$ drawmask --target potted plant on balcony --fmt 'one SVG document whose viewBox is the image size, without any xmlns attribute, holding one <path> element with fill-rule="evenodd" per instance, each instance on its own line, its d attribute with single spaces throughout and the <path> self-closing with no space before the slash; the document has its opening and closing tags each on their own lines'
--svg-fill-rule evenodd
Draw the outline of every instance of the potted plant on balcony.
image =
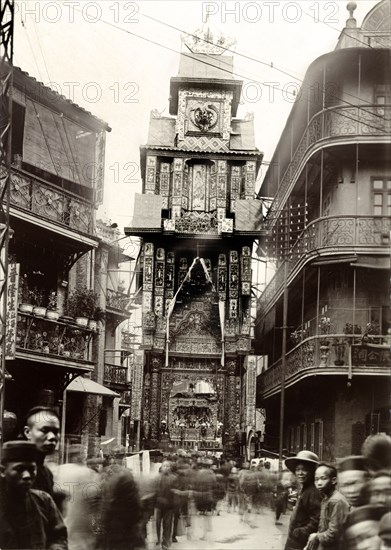
<svg viewBox="0 0 391 550">
<path fill-rule="evenodd" d="M 346 342 L 350 345 L 355 342 L 354 334 L 355 335 L 361 335 L 362 331 L 361 326 L 357 325 L 358 324 L 353 325 L 352 323 L 346 323 L 343 331 L 346 336 Z"/>
<path fill-rule="evenodd" d="M 92 318 L 89 319 L 88 326 L 91 330 L 97 330 L 97 325 L 98 321 L 104 321 L 106 317 L 106 313 L 102 308 L 98 306 L 94 310 Z"/>
<path fill-rule="evenodd" d="M 376 344 L 380 343 L 380 339 L 373 336 L 381 334 L 380 333 L 380 327 L 378 322 L 377 321 L 373 321 L 368 323 L 367 322 L 365 329 L 362 339 L 362 343 L 365 344 Z"/>
<path fill-rule="evenodd" d="M 76 322 L 79 326 L 87 327 L 89 319 L 93 317 L 94 312 L 96 309 L 97 296 L 95 292 L 85 287 L 81 287 L 74 290 L 68 297 L 66 305 L 66 314 L 75 318 Z"/>
<path fill-rule="evenodd" d="M 298 329 L 291 333 L 290 338 L 293 343 L 295 346 L 297 345 L 308 337 L 308 331 L 305 329 Z"/>
<path fill-rule="evenodd" d="M 52 290 L 49 295 L 48 303 L 47 307 L 46 316 L 49 319 L 53 320 L 57 320 L 59 317 L 59 312 L 57 309 L 57 292 L 53 290 Z"/>
<path fill-rule="evenodd" d="M 28 276 L 25 272 L 20 279 L 19 290 L 19 311 L 26 313 L 32 313 L 34 305 L 33 304 L 33 299 L 32 292 L 29 288 L 28 283 Z"/>
<path fill-rule="evenodd" d="M 320 336 L 321 336 L 319 341 L 320 345 L 320 357 L 321 361 L 319 365 L 326 366 L 330 347 L 329 335 L 332 329 L 332 324 L 329 317 L 321 317 L 319 325 L 320 332 Z"/>
<path fill-rule="evenodd" d="M 33 303 L 33 314 L 40 317 L 44 317 L 46 313 L 47 308 L 43 305 L 45 297 L 45 293 L 43 289 L 35 285 L 31 292 L 32 299 Z"/>
</svg>

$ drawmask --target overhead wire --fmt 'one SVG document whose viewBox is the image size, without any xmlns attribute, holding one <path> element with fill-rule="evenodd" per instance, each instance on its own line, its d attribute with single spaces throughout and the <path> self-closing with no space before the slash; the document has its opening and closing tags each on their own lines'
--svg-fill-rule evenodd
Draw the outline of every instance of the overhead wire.
<svg viewBox="0 0 391 550">
<path fill-rule="evenodd" d="M 296 76 L 279 67 L 272 62 L 263 61 L 254 57 L 230 48 L 226 48 L 225 51 L 235 54 L 235 55 L 271 68 L 288 76 L 295 79 L 302 84 L 304 84 L 304 79 Z M 204 37 L 200 37 L 192 33 L 186 31 L 168 23 L 146 14 L 139 12 L 140 15 L 184 34 L 202 41 L 208 44 L 214 45 L 214 42 Z M 347 95 L 368 105 L 373 105 L 362 98 L 352 93 L 346 92 Z M 350 102 L 343 98 L 338 97 L 334 93 L 331 97 L 347 104 L 347 105 L 356 107 L 357 105 Z M 377 116 L 381 119 L 385 117 L 368 111 L 364 111 L 372 115 Z M 374 47 L 358 39 L 359 42 L 372 49 Z M 220 58 L 220 62 L 230 67 L 229 63 Z M 325 22 L 321 21 L 340 33 L 341 31 L 331 26 Z M 326 93 L 325 87 L 319 91 Z M 247 77 L 241 77 L 247 80 L 251 80 Z M 311 16 L 306 11 L 305 14 Z M 233 71 L 232 74 L 237 75 Z M 258 83 L 257 81 L 253 81 Z"/>
<path fill-rule="evenodd" d="M 194 60 L 194 57 L 186 52 L 181 52 L 175 49 L 138 34 L 123 28 L 100 17 L 99 22 L 103 23 L 120 31 L 155 45 L 162 48 L 187 57 Z M 216 68 L 233 76 L 237 76 L 258 84 L 283 92 L 296 97 L 296 92 L 291 92 L 275 86 L 271 83 L 262 82 L 257 80 L 251 80 L 246 76 L 228 69 L 225 69 L 212 63 L 197 58 L 196 60 L 205 65 Z M 358 107 L 372 116 L 377 116 L 384 120 L 389 121 L 383 116 L 366 110 L 360 105 L 353 104 L 344 99 L 334 95 L 334 98 L 353 107 Z M 365 105 L 372 106 L 372 104 L 356 96 Z M 379 128 L 368 123 L 366 123 L 367 126 L 377 130 L 379 130 Z M 362 122 L 358 119 L 354 119 L 345 115 L 340 115 L 358 122 Z M 74 12 L 82 13 L 79 9 L 74 8 Z M 196 36 L 184 31 L 180 31 L 191 36 Z M 207 41 L 205 38 L 201 40 Z M 366 44 L 367 47 L 372 47 Z M 231 51 L 228 48 L 227 51 Z"/>
</svg>

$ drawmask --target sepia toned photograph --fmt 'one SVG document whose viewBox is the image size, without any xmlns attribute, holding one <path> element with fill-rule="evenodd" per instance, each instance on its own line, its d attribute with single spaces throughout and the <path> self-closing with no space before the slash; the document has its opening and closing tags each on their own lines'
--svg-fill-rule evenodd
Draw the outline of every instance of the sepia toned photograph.
<svg viewBox="0 0 391 550">
<path fill-rule="evenodd" d="M 258 1 L 148 0 L 0 0 L 0 550 L 391 550 L 391 313 L 390 309 L 391 213 L 391 0 L 262 0 Z"/>
</svg>

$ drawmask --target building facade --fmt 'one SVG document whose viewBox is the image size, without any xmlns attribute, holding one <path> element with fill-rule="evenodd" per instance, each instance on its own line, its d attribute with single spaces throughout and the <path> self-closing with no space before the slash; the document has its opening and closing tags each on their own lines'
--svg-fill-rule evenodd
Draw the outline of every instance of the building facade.
<svg viewBox="0 0 391 550">
<path fill-rule="evenodd" d="M 254 187 L 262 157 L 255 145 L 252 116 L 236 119 L 242 83 L 234 78 L 232 58 L 224 53 L 229 44 L 225 36 L 215 45 L 206 29 L 183 39 L 190 52 L 181 54 L 179 72 L 170 82 L 170 116 L 165 118 L 152 110 L 147 144 L 140 149 L 144 191 L 136 198 L 132 227 L 125 228 L 125 233 L 143 238 L 141 269 L 144 365 L 142 439 L 145 446 L 169 446 L 209 450 L 237 450 L 240 444 L 242 425 L 242 381 L 245 358 L 252 350 L 250 310 L 252 245 L 261 228 L 259 201 L 255 199 Z"/>
<path fill-rule="evenodd" d="M 257 378 L 257 406 L 266 408 L 265 448 L 278 450 L 281 390 L 284 383 L 284 422 L 283 445 L 285 451 L 294 453 L 304 448 L 314 451 L 324 460 L 331 461 L 344 455 L 358 453 L 366 435 L 380 431 L 390 433 L 389 416 L 390 380 L 390 343 L 391 323 L 389 305 L 390 238 L 391 218 L 391 132 L 390 1 L 382 0 L 367 16 L 359 29 L 354 18 L 354 3 L 349 3 L 350 16 L 334 51 L 318 58 L 310 65 L 303 82 L 301 93 L 293 107 L 262 185 L 261 194 L 274 198 L 268 217 L 269 236 L 266 242 L 269 257 L 276 262 L 277 270 L 258 302 L 256 329 L 256 351 L 267 356 L 269 367 Z M 285 367 L 283 340 L 284 326 L 287 338 Z M 284 293 L 287 315 L 284 319 Z"/>
<path fill-rule="evenodd" d="M 64 459 L 66 443 L 83 442 L 93 455 L 99 441 L 96 419 L 97 399 L 107 399 L 111 406 L 119 393 L 103 386 L 104 378 L 104 325 L 102 313 L 107 304 L 100 295 L 106 296 L 107 276 L 102 290 L 96 293 L 99 276 L 95 262 L 96 256 L 104 247 L 96 229 L 95 212 L 103 197 L 105 135 L 110 129 L 107 124 L 36 80 L 20 69 L 13 67 L 12 158 L 10 184 L 10 224 L 12 235 L 9 246 L 9 262 L 6 345 L 7 352 L 4 408 L 18 420 L 4 437 L 14 437 L 23 426 L 23 418 L 28 409 L 36 405 L 49 405 L 57 408 L 62 420 L 62 439 L 61 454 Z M 88 317 L 84 324 L 76 324 L 75 317 Z M 116 385 L 115 391 L 125 389 Z"/>
</svg>

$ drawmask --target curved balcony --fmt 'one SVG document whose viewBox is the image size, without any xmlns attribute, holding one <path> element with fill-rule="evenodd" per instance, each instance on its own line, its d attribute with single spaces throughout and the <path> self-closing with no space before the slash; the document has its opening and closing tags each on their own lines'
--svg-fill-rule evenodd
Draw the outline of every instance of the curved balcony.
<svg viewBox="0 0 391 550">
<path fill-rule="evenodd" d="M 330 216 L 315 220 L 308 225 L 301 234 L 292 248 L 288 262 L 288 285 L 293 279 L 299 270 L 312 259 L 324 253 L 347 254 L 352 253 L 369 253 L 384 250 L 385 254 L 387 249 L 383 235 L 389 233 L 391 229 L 391 219 L 387 217 L 375 216 L 362 217 L 358 216 Z M 264 315 L 283 292 L 284 274 L 284 262 L 277 270 L 274 276 L 257 302 L 258 314 Z"/>
<path fill-rule="evenodd" d="M 353 336 L 349 338 L 346 334 L 329 334 L 311 337 L 302 341 L 292 350 L 286 354 L 285 387 L 291 386 L 309 376 L 342 376 L 350 378 L 356 375 L 370 375 L 389 376 L 390 352 L 390 336 L 377 335 L 371 338 L 369 342 L 363 343 L 360 337 Z M 281 387 L 282 358 L 281 358 L 257 378 L 257 393 L 263 400 L 279 392 Z"/>
<path fill-rule="evenodd" d="M 130 309 L 130 302 L 131 300 L 128 294 L 108 288 L 106 294 L 106 308 L 113 310 L 118 314 L 124 315 L 124 316 L 128 317 L 129 315 L 128 309 Z"/>
<path fill-rule="evenodd" d="M 313 116 L 309 122 L 286 170 L 283 175 L 274 199 L 271 211 L 278 211 L 288 193 L 292 190 L 298 177 L 309 157 L 321 142 L 327 141 L 337 143 L 346 143 L 347 138 L 362 138 L 363 140 L 384 138 L 389 143 L 391 139 L 391 106 L 367 105 L 363 106 L 341 106 L 331 107 L 320 112 Z"/>
<path fill-rule="evenodd" d="M 49 222 L 53 222 L 57 225 L 72 231 L 85 234 L 90 236 L 94 236 L 94 209 L 93 204 L 59 187 L 20 169 L 11 168 L 10 177 L 10 206 L 20 211 L 25 211 Z M 4 180 L 4 168 L 0 175 L 1 185 Z"/>
</svg>

